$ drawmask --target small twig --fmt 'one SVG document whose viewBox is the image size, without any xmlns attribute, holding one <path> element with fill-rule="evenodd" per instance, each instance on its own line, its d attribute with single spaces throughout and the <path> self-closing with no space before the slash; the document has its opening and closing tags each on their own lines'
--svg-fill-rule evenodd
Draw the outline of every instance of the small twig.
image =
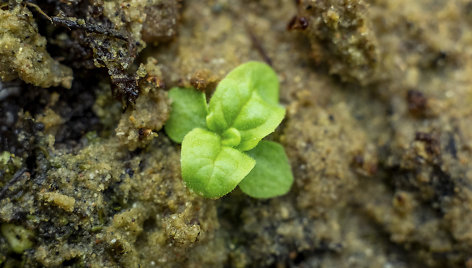
<svg viewBox="0 0 472 268">
<path fill-rule="evenodd" d="M 248 25 L 246 23 L 245 27 L 248 34 L 254 47 L 259 53 L 263 59 L 268 65 L 273 66 L 272 60 L 271 59 L 267 54 L 264 48 L 256 36 L 252 31 Z"/>
<path fill-rule="evenodd" d="M 9 188 L 10 187 L 19 181 L 21 177 L 26 171 L 27 170 L 25 167 L 17 171 L 7 184 L 0 190 L 0 200 L 4 199 L 6 195 Z"/>
<path fill-rule="evenodd" d="M 87 23 L 83 24 L 84 25 L 78 23 L 77 21 L 71 20 L 67 18 L 61 17 L 52 17 L 52 22 L 58 25 L 64 26 L 68 28 L 69 30 L 74 29 L 79 29 L 84 30 L 88 32 L 97 33 L 112 36 L 116 38 L 121 39 L 127 42 L 128 42 L 128 38 L 118 31 L 106 29 L 99 25 L 96 25 Z"/>
<path fill-rule="evenodd" d="M 128 38 L 121 33 L 117 31 L 109 29 L 106 29 L 101 26 L 87 23 L 81 24 L 74 20 L 68 18 L 55 16 L 51 17 L 44 12 L 39 6 L 31 2 L 27 2 L 26 5 L 32 7 L 39 13 L 51 22 L 51 23 L 67 27 L 69 30 L 74 29 L 80 29 L 84 30 L 88 32 L 103 34 L 115 37 L 116 38 L 121 39 L 128 42 Z"/>
<path fill-rule="evenodd" d="M 38 12 L 45 17 L 52 23 L 54 21 L 52 21 L 51 17 L 50 17 L 43 11 L 42 10 L 39 6 L 33 3 L 29 2 L 25 3 L 29 6 L 30 6 L 36 9 L 37 13 Z"/>
</svg>

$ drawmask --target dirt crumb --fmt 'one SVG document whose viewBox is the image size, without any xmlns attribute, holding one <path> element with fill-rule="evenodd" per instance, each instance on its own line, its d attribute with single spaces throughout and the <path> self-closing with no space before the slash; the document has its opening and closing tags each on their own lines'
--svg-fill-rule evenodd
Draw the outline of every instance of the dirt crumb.
<svg viewBox="0 0 472 268">
<path fill-rule="evenodd" d="M 377 79 L 379 56 L 378 44 L 375 34 L 371 28 L 371 23 L 367 15 L 367 5 L 365 1 L 361 0 L 329 0 L 325 1 L 309 0 L 298 1 L 298 13 L 294 20 L 289 24 L 289 28 L 301 31 L 308 36 L 312 44 L 314 51 L 322 50 L 322 61 L 328 63 L 330 73 L 340 76 L 342 80 L 366 85 L 373 82 Z"/>
<path fill-rule="evenodd" d="M 73 77 L 71 68 L 61 64 L 52 58 L 46 50 L 46 39 L 39 34 L 37 25 L 32 13 L 26 7 L 18 6 L 11 10 L 6 10 L 0 9 L 0 79 L 6 82 L 18 78 L 28 83 L 41 87 L 62 86 L 67 88 L 71 87 Z"/>
</svg>

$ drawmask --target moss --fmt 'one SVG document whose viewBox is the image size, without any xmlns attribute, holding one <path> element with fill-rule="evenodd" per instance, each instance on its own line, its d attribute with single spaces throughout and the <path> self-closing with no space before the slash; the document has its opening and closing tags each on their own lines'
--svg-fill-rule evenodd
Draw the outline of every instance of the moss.
<svg viewBox="0 0 472 268">
<path fill-rule="evenodd" d="M 23 164 L 23 159 L 7 151 L 4 151 L 0 153 L 0 175 L 9 178 L 19 169 L 20 169 Z M 5 180 L 1 182 L 5 182 L 7 180 Z"/>
<path fill-rule="evenodd" d="M 21 254 L 26 250 L 32 248 L 33 244 L 32 238 L 34 238 L 34 233 L 29 230 L 24 228 L 24 227 L 11 224 L 2 224 L 0 228 L 2 235 L 6 238 L 9 245 L 12 250 L 17 253 Z"/>
<path fill-rule="evenodd" d="M 5 165 L 10 161 L 10 158 L 11 154 L 9 152 L 5 151 L 0 154 L 0 164 Z"/>
</svg>

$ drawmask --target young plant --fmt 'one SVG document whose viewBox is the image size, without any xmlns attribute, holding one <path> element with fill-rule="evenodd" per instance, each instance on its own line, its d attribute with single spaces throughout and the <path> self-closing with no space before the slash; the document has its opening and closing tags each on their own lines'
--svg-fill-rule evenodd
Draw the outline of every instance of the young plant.
<svg viewBox="0 0 472 268">
<path fill-rule="evenodd" d="M 279 103 L 279 85 L 277 75 L 268 65 L 258 62 L 249 62 L 239 66 L 229 73 L 218 85 L 208 105 L 204 93 L 188 88 L 173 88 L 168 92 L 172 102 L 172 108 L 169 120 L 165 126 L 166 133 L 175 142 L 182 143 L 181 156 L 182 177 L 186 186 L 193 191 L 202 196 L 209 198 L 218 198 L 230 192 L 238 185 L 242 191 L 252 197 L 259 198 L 268 198 L 282 195 L 288 192 L 293 182 L 293 177 L 288 159 L 282 146 L 274 142 L 261 140 L 266 136 L 274 131 L 284 118 L 285 110 Z"/>
</svg>

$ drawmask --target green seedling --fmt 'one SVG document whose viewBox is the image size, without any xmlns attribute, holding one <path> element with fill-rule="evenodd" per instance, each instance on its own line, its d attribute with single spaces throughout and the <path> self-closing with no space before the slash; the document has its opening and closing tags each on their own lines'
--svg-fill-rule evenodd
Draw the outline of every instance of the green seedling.
<svg viewBox="0 0 472 268">
<path fill-rule="evenodd" d="M 230 192 L 238 185 L 242 191 L 252 197 L 259 198 L 269 198 L 282 195 L 288 192 L 293 182 L 293 177 L 288 159 L 282 146 L 276 142 L 261 140 L 266 136 L 273 132 L 283 119 L 285 115 L 285 110 L 279 103 L 279 85 L 277 75 L 268 65 L 258 62 L 249 62 L 239 66 L 229 73 L 218 85 L 208 105 L 205 94 L 190 88 L 172 88 L 169 92 L 169 96 L 172 101 L 172 108 L 169 120 L 165 126 L 166 133 L 175 142 L 182 143 L 181 156 L 182 177 L 186 186 L 193 191 L 202 196 L 209 198 L 218 198 Z"/>
</svg>

